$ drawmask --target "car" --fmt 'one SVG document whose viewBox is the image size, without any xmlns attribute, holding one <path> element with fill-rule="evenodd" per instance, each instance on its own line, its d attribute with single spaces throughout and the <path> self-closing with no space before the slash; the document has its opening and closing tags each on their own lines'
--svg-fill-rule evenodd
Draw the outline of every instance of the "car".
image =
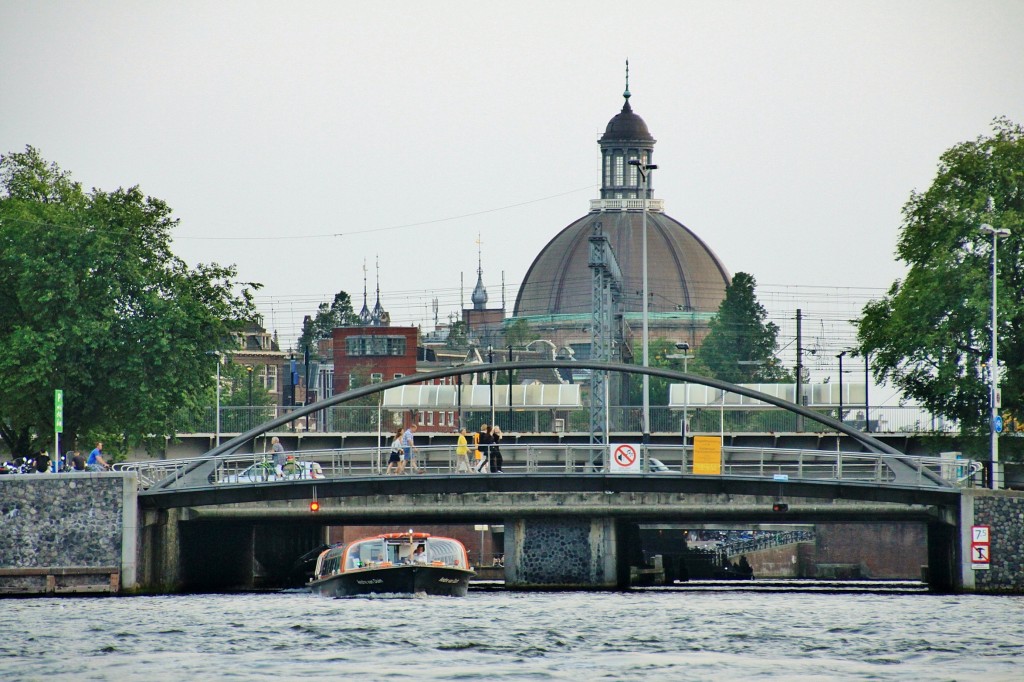
<svg viewBox="0 0 1024 682">
<path fill-rule="evenodd" d="M 321 466 L 318 462 L 290 459 L 282 467 L 282 475 L 278 475 L 276 468 L 272 461 L 258 462 L 247 467 L 240 472 L 223 476 L 220 483 L 249 483 L 293 480 L 316 479 L 325 477 Z"/>
<path fill-rule="evenodd" d="M 652 473 L 673 473 L 669 467 L 659 460 L 654 458 L 649 458 L 648 462 L 649 466 L 649 471 Z"/>
</svg>

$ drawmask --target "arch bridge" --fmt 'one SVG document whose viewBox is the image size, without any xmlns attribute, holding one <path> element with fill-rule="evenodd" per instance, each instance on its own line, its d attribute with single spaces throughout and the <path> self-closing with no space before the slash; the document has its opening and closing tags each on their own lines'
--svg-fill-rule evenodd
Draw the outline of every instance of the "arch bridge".
<svg viewBox="0 0 1024 682">
<path fill-rule="evenodd" d="M 502 449 L 508 463 L 505 475 L 454 473 L 451 447 L 423 452 L 428 471 L 422 475 L 382 476 L 378 449 L 301 453 L 302 458 L 317 461 L 324 477 L 289 480 L 271 476 L 249 480 L 240 476 L 253 457 L 232 455 L 239 446 L 279 426 L 323 408 L 394 387 L 463 374 L 529 368 L 556 368 L 571 364 L 564 361 L 518 361 L 445 369 L 354 389 L 260 425 L 185 463 L 164 462 L 162 470 L 135 465 L 144 484 L 138 498 L 145 517 L 144 545 L 152 548 L 145 560 L 151 583 L 180 584 L 191 569 L 188 557 L 198 551 L 195 542 L 254 559 L 257 549 L 247 544 L 258 527 L 275 527 L 283 537 L 305 528 L 307 545 L 327 525 L 501 524 L 505 529 L 505 578 L 508 587 L 612 589 L 623 586 L 629 575 L 625 546 L 634 540 L 637 523 L 882 523 L 917 522 L 927 525 L 929 576 L 934 589 L 954 589 L 958 557 L 957 527 L 960 499 L 957 468 L 939 460 L 908 456 L 848 425 L 787 401 L 742 386 L 672 370 L 614 363 L 579 361 L 573 367 L 603 371 L 643 374 L 736 392 L 817 420 L 860 444 L 862 452 L 841 452 L 734 448 L 723 452 L 723 473 L 711 476 L 695 473 L 685 447 L 650 447 L 641 453 L 644 465 L 640 473 L 614 473 L 594 466 L 593 446 L 537 445 Z M 320 502 L 319 512 L 310 512 L 310 500 Z"/>
</svg>

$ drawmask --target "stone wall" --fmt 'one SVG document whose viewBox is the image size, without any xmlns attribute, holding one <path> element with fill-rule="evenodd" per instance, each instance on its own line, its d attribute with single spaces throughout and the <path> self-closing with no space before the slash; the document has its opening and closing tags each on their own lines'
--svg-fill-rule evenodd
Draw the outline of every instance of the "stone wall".
<svg viewBox="0 0 1024 682">
<path fill-rule="evenodd" d="M 115 591 L 134 584 L 136 516 L 137 508 L 135 474 L 114 473 L 37 474 L 0 476 L 0 594 L 29 594 L 51 592 Z"/>
<path fill-rule="evenodd" d="M 961 514 L 961 529 L 963 580 L 965 590 L 981 592 L 1024 593 L 1024 493 L 1013 491 L 994 491 L 982 490 L 965 490 Z M 984 525 L 990 527 L 990 569 L 973 569 L 970 561 L 971 541 L 971 529 L 972 525 Z"/>
<path fill-rule="evenodd" d="M 530 518 L 505 522 L 505 587 L 516 589 L 607 589 L 615 587 L 618 580 L 615 543 L 616 537 L 614 524 L 610 519 Z"/>
</svg>

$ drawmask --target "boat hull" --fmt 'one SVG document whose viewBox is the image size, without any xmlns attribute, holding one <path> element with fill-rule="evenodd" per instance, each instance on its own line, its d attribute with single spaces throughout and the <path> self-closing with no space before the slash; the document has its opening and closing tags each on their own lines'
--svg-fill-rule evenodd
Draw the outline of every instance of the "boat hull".
<svg viewBox="0 0 1024 682">
<path fill-rule="evenodd" d="M 474 573 L 470 570 L 439 566 L 409 565 L 367 569 L 358 569 L 312 581 L 309 585 L 312 592 L 321 596 L 336 597 L 391 593 L 402 594 L 421 594 L 447 596 L 466 596 L 470 578 Z"/>
</svg>

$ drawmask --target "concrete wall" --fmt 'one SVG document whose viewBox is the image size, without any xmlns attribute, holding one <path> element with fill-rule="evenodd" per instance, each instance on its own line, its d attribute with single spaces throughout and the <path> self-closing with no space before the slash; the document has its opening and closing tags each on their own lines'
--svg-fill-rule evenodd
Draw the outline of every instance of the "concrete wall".
<svg viewBox="0 0 1024 682">
<path fill-rule="evenodd" d="M 7 475 L 0 478 L 0 593 L 29 594 L 52 592 L 73 592 L 117 591 L 134 588 L 136 584 L 137 520 L 138 511 L 135 473 L 108 473 L 40 474 Z"/>
<path fill-rule="evenodd" d="M 1024 593 L 1024 493 L 1015 491 L 972 489 L 964 491 L 961 508 L 961 572 L 964 591 Z M 990 527 L 990 567 L 986 569 L 973 569 L 971 561 L 971 527 L 975 525 L 985 525 Z"/>
</svg>

